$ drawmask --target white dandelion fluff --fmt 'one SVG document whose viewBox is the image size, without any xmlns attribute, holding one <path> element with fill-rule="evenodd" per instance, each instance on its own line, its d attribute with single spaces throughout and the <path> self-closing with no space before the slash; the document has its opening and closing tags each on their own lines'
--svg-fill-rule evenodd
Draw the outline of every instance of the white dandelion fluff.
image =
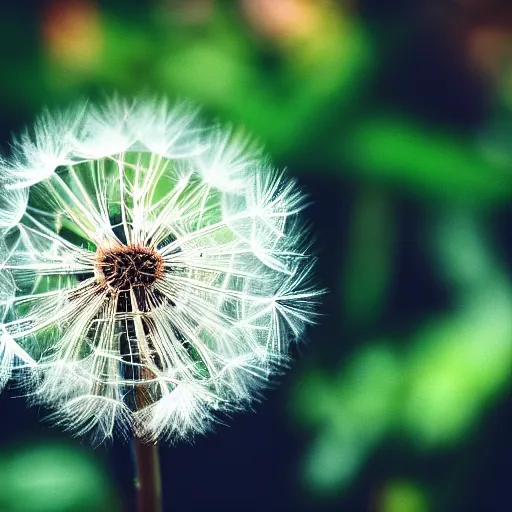
<svg viewBox="0 0 512 512">
<path fill-rule="evenodd" d="M 0 183 L 0 236 L 13 227 L 20 221 L 26 209 L 28 198 L 28 188 L 23 188 L 9 189 Z"/>
<path fill-rule="evenodd" d="M 267 383 L 270 375 L 285 361 L 288 345 L 302 335 L 305 326 L 313 321 L 320 293 L 311 282 L 313 263 L 305 230 L 298 216 L 305 204 L 295 182 L 263 161 L 259 150 L 243 135 L 216 127 L 209 129 L 198 123 L 197 112 L 184 105 L 115 99 L 98 109 L 88 104 L 53 116 L 46 113 L 14 143 L 12 159 L 0 159 L 0 388 L 15 372 L 34 400 L 53 408 L 55 421 L 79 435 L 91 433 L 101 440 L 120 430 L 153 442 L 161 438 L 171 442 L 207 431 L 219 413 L 243 409 Z"/>
</svg>

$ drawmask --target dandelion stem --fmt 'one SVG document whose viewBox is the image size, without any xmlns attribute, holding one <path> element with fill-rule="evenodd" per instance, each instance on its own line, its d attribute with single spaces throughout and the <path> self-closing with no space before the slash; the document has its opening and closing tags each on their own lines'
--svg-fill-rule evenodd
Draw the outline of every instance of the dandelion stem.
<svg viewBox="0 0 512 512">
<path fill-rule="evenodd" d="M 159 460 L 158 444 L 145 441 L 135 435 L 133 440 L 133 444 L 136 467 L 136 476 L 135 485 L 138 497 L 138 512 L 162 512 L 162 495 L 161 474 Z M 138 410 L 142 409 L 150 403 L 154 401 L 146 386 L 140 385 L 136 387 L 135 396 L 135 405 Z M 141 374 L 142 378 L 149 379 L 154 376 L 147 368 L 143 368 Z"/>
<path fill-rule="evenodd" d="M 136 473 L 135 486 L 137 490 L 138 500 L 138 512 L 162 512 L 162 498 L 161 477 L 159 461 L 158 445 L 146 443 L 136 436 L 133 441 L 134 453 L 136 465 Z"/>
</svg>

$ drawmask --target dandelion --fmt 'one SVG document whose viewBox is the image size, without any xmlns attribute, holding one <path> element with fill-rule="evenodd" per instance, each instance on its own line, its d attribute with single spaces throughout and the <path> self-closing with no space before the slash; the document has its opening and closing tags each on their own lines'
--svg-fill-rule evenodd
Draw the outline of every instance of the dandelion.
<svg viewBox="0 0 512 512">
<path fill-rule="evenodd" d="M 0 388 L 13 376 L 27 389 L 32 401 L 52 407 L 54 420 L 77 435 L 91 434 L 101 441 L 117 431 L 148 441 L 188 439 L 209 429 L 221 414 L 243 409 L 260 394 L 270 376 L 285 364 L 288 345 L 302 336 L 305 326 L 313 321 L 319 293 L 311 282 L 313 261 L 306 231 L 299 217 L 305 202 L 294 181 L 268 163 L 247 136 L 229 129 L 202 127 L 195 111 L 182 104 L 114 99 L 99 109 L 87 104 L 53 115 L 46 112 L 13 145 L 12 157 L 0 161 Z"/>
</svg>

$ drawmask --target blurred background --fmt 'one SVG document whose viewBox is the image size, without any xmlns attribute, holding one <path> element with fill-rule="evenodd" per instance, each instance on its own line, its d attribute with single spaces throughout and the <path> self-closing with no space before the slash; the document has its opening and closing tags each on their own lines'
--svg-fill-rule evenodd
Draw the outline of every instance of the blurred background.
<svg viewBox="0 0 512 512">
<path fill-rule="evenodd" d="M 114 94 L 160 93 L 173 98 L 187 98 L 203 106 L 205 118 L 241 125 L 256 135 L 275 162 L 297 177 L 312 201 L 306 213 L 313 224 L 319 260 L 318 281 L 328 289 L 319 324 L 309 330 L 306 342 L 293 350 L 294 364 L 252 413 L 238 414 L 214 433 L 191 444 L 161 448 L 165 510 L 295 510 L 397 512 L 512 510 L 512 73 L 512 3 L 508 0 L 72 0 L 5 2 L 0 9 L 0 142 L 5 155 L 12 132 L 19 132 L 44 107 L 65 106 L 79 98 L 99 99 Z M 0 396 L 0 511 L 132 511 L 134 502 L 130 446 L 117 442 L 94 450 L 41 420 L 44 415 L 11 389 Z"/>
</svg>

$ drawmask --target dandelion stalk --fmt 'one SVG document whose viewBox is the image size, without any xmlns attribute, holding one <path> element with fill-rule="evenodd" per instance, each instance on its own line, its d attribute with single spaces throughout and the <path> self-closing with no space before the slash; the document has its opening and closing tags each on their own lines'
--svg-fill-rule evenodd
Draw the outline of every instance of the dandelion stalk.
<svg viewBox="0 0 512 512">
<path fill-rule="evenodd" d="M 137 437 L 133 438 L 133 448 L 136 465 L 136 474 L 135 485 L 137 492 L 138 512 L 162 512 L 162 489 L 158 447 L 156 443 L 150 444 Z"/>
<path fill-rule="evenodd" d="M 137 492 L 138 512 L 162 512 L 162 495 L 161 472 L 159 458 L 159 450 L 156 442 L 149 442 L 134 435 L 132 442 L 136 468 L 135 487 Z M 150 389 L 143 385 L 139 385 L 136 389 L 135 394 L 135 402 L 137 410 L 143 409 L 148 404 L 153 403 L 156 397 L 152 396 Z M 145 368 L 143 368 L 141 377 L 150 381 L 154 376 Z"/>
</svg>

